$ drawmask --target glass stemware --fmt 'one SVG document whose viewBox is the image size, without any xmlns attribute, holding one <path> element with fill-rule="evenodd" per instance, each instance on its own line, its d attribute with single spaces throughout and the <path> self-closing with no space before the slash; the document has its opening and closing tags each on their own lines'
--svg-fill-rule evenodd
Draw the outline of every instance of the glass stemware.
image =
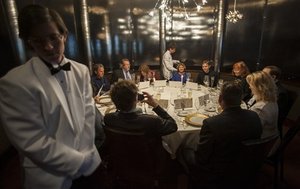
<svg viewBox="0 0 300 189">
<path fill-rule="evenodd" d="M 215 77 L 213 76 L 211 76 L 211 80 L 210 87 L 214 87 L 214 85 Z"/>
<path fill-rule="evenodd" d="M 209 87 L 209 76 L 207 75 L 205 75 L 203 80 L 203 84 L 204 83 L 206 87 Z"/>
<path fill-rule="evenodd" d="M 200 109 L 200 105 L 199 98 L 195 98 L 194 101 L 194 105 L 196 109 L 196 113 L 198 113 Z"/>
<path fill-rule="evenodd" d="M 220 89 L 221 89 L 222 85 L 223 87 L 224 80 L 223 79 L 219 79 L 218 82 L 217 88 Z"/>
</svg>

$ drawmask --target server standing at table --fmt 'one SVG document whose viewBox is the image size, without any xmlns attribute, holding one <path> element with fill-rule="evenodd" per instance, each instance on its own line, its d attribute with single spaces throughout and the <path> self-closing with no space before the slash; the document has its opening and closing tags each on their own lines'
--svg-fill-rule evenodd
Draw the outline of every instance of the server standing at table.
<svg viewBox="0 0 300 189">
<path fill-rule="evenodd" d="M 172 72 L 178 71 L 176 70 L 178 69 L 174 68 L 174 64 L 180 63 L 179 62 L 178 60 L 174 60 L 173 61 L 171 53 L 172 54 L 176 52 L 176 44 L 174 43 L 170 43 L 167 48 L 167 51 L 164 53 L 162 61 L 162 71 L 164 79 L 169 80 L 172 78 Z"/>
<path fill-rule="evenodd" d="M 19 153 L 23 170 L 23 184 L 25 189 L 66 189 L 70 188 L 72 184 L 72 180 L 78 178 L 83 175 L 88 176 L 97 168 L 101 161 L 100 157 L 94 144 L 95 130 L 95 105 L 92 96 L 91 80 L 88 68 L 84 65 L 68 59 L 64 56 L 65 44 L 67 37 L 68 31 L 62 19 L 56 11 L 39 5 L 29 5 L 22 9 L 18 17 L 19 31 L 19 35 L 30 48 L 34 51 L 35 55 L 26 63 L 12 70 L 0 80 L 0 98 L 1 124 L 4 128 L 8 137 Z"/>
</svg>

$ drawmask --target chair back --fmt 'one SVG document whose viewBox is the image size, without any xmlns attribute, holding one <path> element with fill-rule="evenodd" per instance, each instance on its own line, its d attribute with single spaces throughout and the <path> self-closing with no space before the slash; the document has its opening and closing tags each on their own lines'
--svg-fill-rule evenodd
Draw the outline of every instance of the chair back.
<svg viewBox="0 0 300 189">
<path fill-rule="evenodd" d="M 225 178 L 223 182 L 232 188 L 239 188 L 243 187 L 248 186 L 248 188 L 252 188 L 255 183 L 256 177 L 262 167 L 264 160 L 267 156 L 270 149 L 278 138 L 278 136 L 274 136 L 266 139 L 260 139 L 243 141 L 242 143 L 240 152 L 235 161 L 233 165 L 230 169 L 227 176 Z"/>
<path fill-rule="evenodd" d="M 288 145 L 296 135 L 299 132 L 300 128 L 300 123 L 299 118 L 298 120 L 295 124 L 294 126 L 290 127 L 286 133 L 285 133 L 279 146 L 276 150 L 272 156 L 278 157 L 283 156 L 285 150 Z"/>
<path fill-rule="evenodd" d="M 141 133 L 123 132 L 125 131 L 115 130 L 104 126 L 104 130 L 106 135 L 105 148 L 106 148 L 108 169 L 114 178 L 118 178 L 125 181 L 132 182 L 149 183 L 149 186 L 155 182 L 159 182 L 157 180 L 166 176 L 167 168 L 166 163 L 170 158 L 169 154 L 163 149 L 161 137 L 149 137 Z"/>
</svg>

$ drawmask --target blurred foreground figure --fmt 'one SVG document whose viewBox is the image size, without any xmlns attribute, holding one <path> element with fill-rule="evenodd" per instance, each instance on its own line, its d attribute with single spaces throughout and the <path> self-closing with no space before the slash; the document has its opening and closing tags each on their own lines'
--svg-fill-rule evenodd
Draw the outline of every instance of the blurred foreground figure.
<svg viewBox="0 0 300 189">
<path fill-rule="evenodd" d="M 101 161 L 100 157 L 94 144 L 95 130 L 95 105 L 92 96 L 92 92 L 90 75 L 87 67 L 72 60 L 68 59 L 64 56 L 65 44 L 68 32 L 66 27 L 58 13 L 51 9 L 38 5 L 30 5 L 22 9 L 19 15 L 19 35 L 24 41 L 34 52 L 36 56 L 32 58 L 26 63 L 12 70 L 0 80 L 0 100 L 1 124 L 4 128 L 10 140 L 19 152 L 23 169 L 23 187 L 27 189 L 67 189 L 71 187 L 73 179 L 89 175 L 97 168 Z"/>
</svg>

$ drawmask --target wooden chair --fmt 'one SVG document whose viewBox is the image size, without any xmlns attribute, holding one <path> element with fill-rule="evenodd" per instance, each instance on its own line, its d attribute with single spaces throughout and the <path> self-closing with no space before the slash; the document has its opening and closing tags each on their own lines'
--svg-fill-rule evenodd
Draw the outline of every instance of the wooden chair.
<svg viewBox="0 0 300 189">
<path fill-rule="evenodd" d="M 127 132 L 111 129 L 107 127 L 103 127 L 106 135 L 106 140 L 104 145 L 106 149 L 106 155 L 103 157 L 107 164 L 107 170 L 108 174 L 112 180 L 112 188 L 120 188 L 125 189 L 130 188 L 159 188 L 164 183 L 170 180 L 170 155 L 163 149 L 162 144 L 161 137 L 149 137 L 144 135 L 144 133 L 137 133 Z M 172 182 L 176 182 L 175 178 Z"/>
<path fill-rule="evenodd" d="M 300 129 L 300 118 L 298 118 L 298 119 L 294 126 L 290 127 L 286 133 L 283 137 L 280 144 L 273 154 L 269 157 L 266 158 L 265 163 L 270 165 L 274 167 L 274 183 L 273 188 L 277 189 L 278 187 L 279 189 L 279 181 L 283 181 L 284 179 L 284 153 L 288 145 L 296 135 Z"/>
</svg>

